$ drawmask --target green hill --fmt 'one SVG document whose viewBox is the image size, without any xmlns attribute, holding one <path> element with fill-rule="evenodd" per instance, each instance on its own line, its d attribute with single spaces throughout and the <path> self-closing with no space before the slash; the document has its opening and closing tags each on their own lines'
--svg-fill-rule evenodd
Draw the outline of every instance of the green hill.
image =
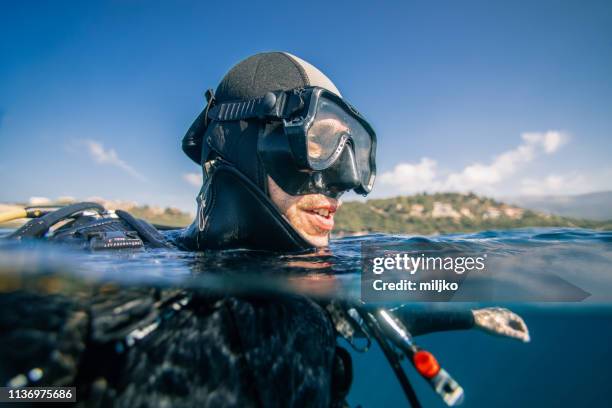
<svg viewBox="0 0 612 408">
<path fill-rule="evenodd" d="M 570 218 L 541 213 L 502 203 L 492 199 L 471 194 L 445 193 L 423 194 L 385 199 L 374 199 L 363 202 L 345 202 L 336 213 L 336 227 L 334 232 L 337 236 L 373 232 L 379 232 L 405 234 L 430 234 L 479 231 L 489 229 L 503 229 L 525 227 L 578 227 L 611 230 L 612 221 L 596 221 Z"/>
<path fill-rule="evenodd" d="M 128 211 L 136 217 L 144 219 L 152 223 L 161 225 L 172 226 L 179 226 L 181 227 L 189 225 L 193 220 L 194 216 L 175 208 L 166 208 L 160 211 L 145 205 L 146 206 L 138 206 L 132 208 Z"/>
</svg>

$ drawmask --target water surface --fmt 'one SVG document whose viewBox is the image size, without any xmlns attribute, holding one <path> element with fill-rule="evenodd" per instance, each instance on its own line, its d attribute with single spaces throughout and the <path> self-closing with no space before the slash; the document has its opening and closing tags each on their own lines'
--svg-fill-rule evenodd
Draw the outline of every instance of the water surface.
<svg viewBox="0 0 612 408">
<path fill-rule="evenodd" d="M 466 389 L 466 406 L 557 406 L 561 400 L 565 406 L 609 406 L 606 377 L 612 358 L 609 346 L 612 332 L 612 233 L 579 229 L 524 229 L 422 237 L 379 234 L 333 240 L 329 249 L 312 254 L 284 255 L 237 250 L 194 253 L 166 250 L 91 252 L 41 243 L 0 242 L 0 294 L 20 289 L 46 293 L 76 293 L 93 285 L 105 284 L 191 288 L 239 294 L 258 293 L 273 296 L 280 293 L 300 293 L 319 299 L 360 300 L 361 245 L 365 243 L 415 245 L 423 246 L 441 244 L 447 249 L 458 248 L 488 254 L 499 282 L 531 295 L 545 293 L 547 288 L 538 286 L 538 277 L 545 273 L 553 274 L 585 291 L 589 295 L 581 302 L 563 303 L 506 301 L 501 304 L 521 314 L 529 326 L 532 342 L 528 344 L 489 336 L 475 331 L 436 333 L 417 338 L 418 342 L 436 354 L 444 366 Z M 396 406 L 404 403 L 404 397 L 387 363 L 378 349 L 374 348 L 364 354 L 354 352 L 355 379 L 349 401 L 352 405 L 375 406 Z M 421 399 L 427 405 L 444 406 L 422 380 L 412 375 L 413 382 Z M 472 308 L 488 306 L 491 302 L 446 304 L 430 303 L 409 304 L 417 313 L 420 308 L 445 307 Z"/>
</svg>

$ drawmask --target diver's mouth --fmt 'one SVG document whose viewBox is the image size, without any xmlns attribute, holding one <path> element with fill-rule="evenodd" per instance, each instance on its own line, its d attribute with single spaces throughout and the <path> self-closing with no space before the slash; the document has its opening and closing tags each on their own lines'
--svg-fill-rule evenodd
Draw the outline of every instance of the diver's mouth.
<svg viewBox="0 0 612 408">
<path fill-rule="evenodd" d="M 332 230 L 334 226 L 334 220 L 335 208 L 331 207 L 319 207 L 321 208 L 303 209 L 311 223 L 318 229 L 327 232 Z"/>
</svg>

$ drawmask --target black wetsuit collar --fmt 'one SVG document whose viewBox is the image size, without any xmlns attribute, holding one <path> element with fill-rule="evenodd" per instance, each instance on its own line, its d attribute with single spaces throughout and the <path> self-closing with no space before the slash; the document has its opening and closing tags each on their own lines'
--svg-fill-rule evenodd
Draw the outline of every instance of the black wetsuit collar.
<svg viewBox="0 0 612 408">
<path fill-rule="evenodd" d="M 298 252 L 315 249 L 293 227 L 261 189 L 232 165 L 224 161 L 218 161 L 212 168 L 198 197 L 198 214 L 194 222 L 181 236 L 178 243 L 186 249 L 192 250 L 244 248 L 280 252 Z"/>
</svg>

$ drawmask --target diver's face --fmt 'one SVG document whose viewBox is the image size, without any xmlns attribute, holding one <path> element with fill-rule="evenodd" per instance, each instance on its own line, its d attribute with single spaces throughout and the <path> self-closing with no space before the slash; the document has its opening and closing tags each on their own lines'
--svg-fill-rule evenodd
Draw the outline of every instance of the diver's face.
<svg viewBox="0 0 612 408">
<path fill-rule="evenodd" d="M 289 221 L 293 228 L 297 231 L 311 244 L 317 247 L 323 247 L 328 245 L 329 241 L 329 235 L 334 225 L 334 214 L 341 203 L 339 200 L 331 198 L 321 194 L 312 194 L 292 196 L 288 194 L 277 185 L 272 178 L 268 176 L 268 187 L 270 198 L 274 202 L 281 212 Z"/>
</svg>

